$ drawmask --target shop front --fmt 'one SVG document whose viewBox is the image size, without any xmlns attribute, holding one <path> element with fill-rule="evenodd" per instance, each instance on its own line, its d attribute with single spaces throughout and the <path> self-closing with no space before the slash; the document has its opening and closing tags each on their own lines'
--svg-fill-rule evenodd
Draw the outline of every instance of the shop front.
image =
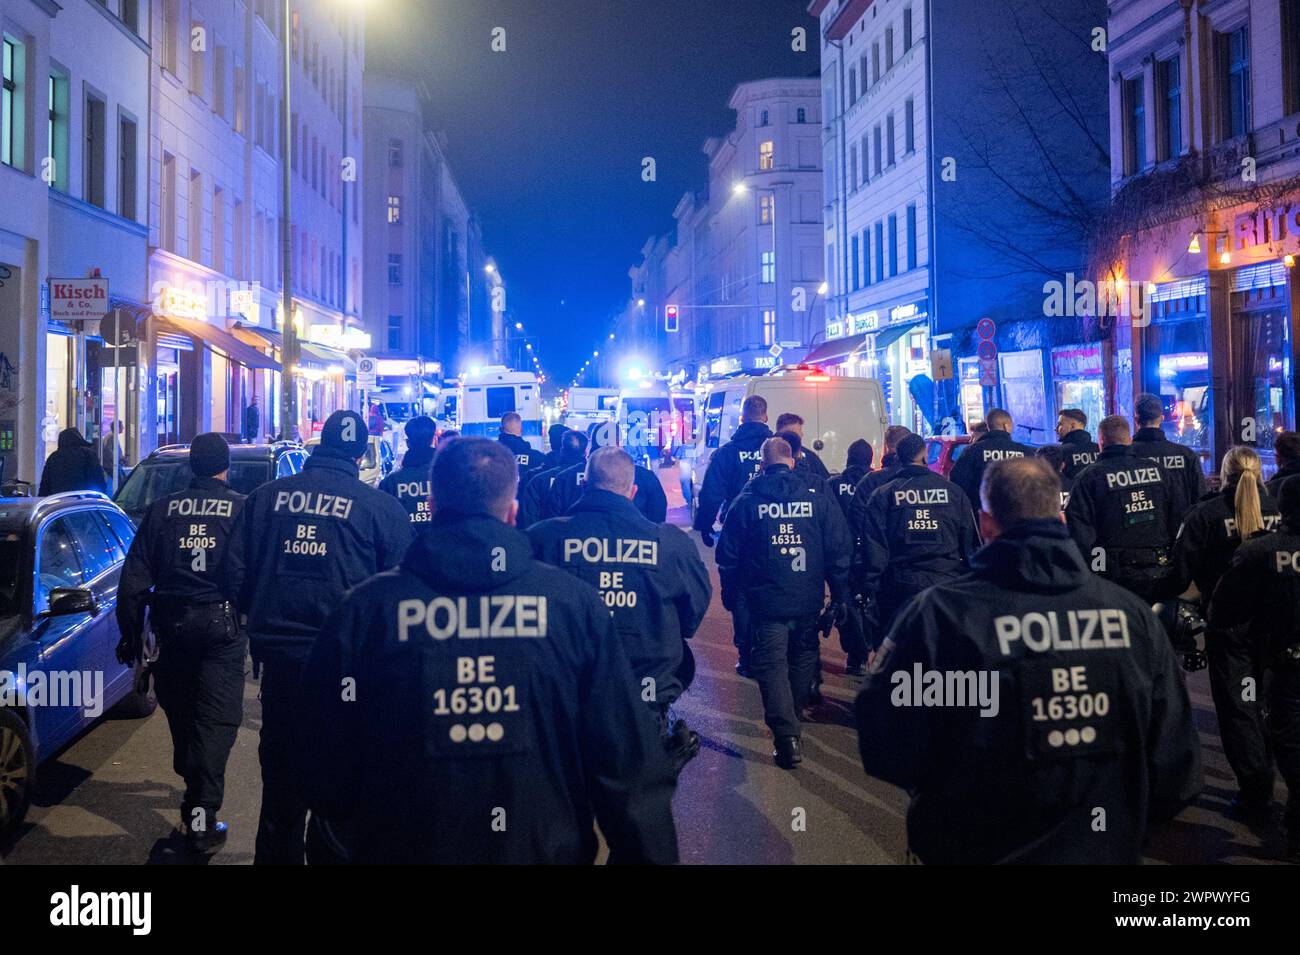
<svg viewBox="0 0 1300 955">
<path fill-rule="evenodd" d="M 1098 422 L 1107 414 L 1104 349 L 1102 342 L 1056 346 L 1051 351 L 1051 380 L 1055 405 L 1055 415 L 1068 408 L 1082 410 L 1087 417 L 1087 428 L 1095 433 Z"/>
</svg>

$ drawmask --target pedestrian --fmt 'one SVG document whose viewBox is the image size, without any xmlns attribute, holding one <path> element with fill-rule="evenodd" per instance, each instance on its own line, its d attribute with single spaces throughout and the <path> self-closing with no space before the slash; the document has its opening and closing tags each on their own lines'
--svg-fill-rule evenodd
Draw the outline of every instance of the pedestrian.
<svg viewBox="0 0 1300 955">
<path fill-rule="evenodd" d="M 833 475 L 828 482 L 831 492 L 839 503 L 847 521 L 850 517 L 851 508 L 856 490 L 862 479 L 870 473 L 874 450 L 869 442 L 863 439 L 857 439 L 849 446 L 845 470 L 837 475 Z M 845 673 L 851 676 L 861 676 L 866 661 L 868 648 L 864 626 L 863 607 L 859 598 L 860 590 L 854 585 L 854 598 L 849 604 L 844 622 L 837 627 L 839 633 L 841 646 L 846 655 Z M 850 527 L 855 558 L 859 551 L 859 544 L 850 522 Z M 850 579 L 852 583 L 857 580 L 856 568 Z"/>
<path fill-rule="evenodd" d="M 1274 530 L 1282 521 L 1276 505 L 1264 489 L 1259 455 L 1251 447 L 1237 446 L 1226 451 L 1221 466 L 1221 490 L 1187 511 L 1175 545 L 1175 558 L 1181 584 L 1195 588 L 1188 593 L 1202 615 L 1209 615 L 1211 600 L 1240 546 L 1255 535 Z M 1211 693 L 1219 723 L 1223 752 L 1238 781 L 1238 793 L 1228 807 L 1230 813 L 1251 822 L 1268 819 L 1272 797 L 1273 772 L 1257 695 L 1244 689 L 1250 681 L 1262 688 L 1265 662 L 1253 637 L 1237 627 L 1225 628 L 1209 623 L 1204 638 Z"/>
<path fill-rule="evenodd" d="M 1035 451 L 1035 457 L 1042 461 L 1057 475 L 1062 487 L 1061 500 L 1061 510 L 1064 511 L 1068 503 L 1069 497 L 1074 484 L 1074 478 L 1065 473 L 1066 459 L 1062 444 L 1050 444 L 1038 447 Z"/>
<path fill-rule="evenodd" d="M 560 454 L 554 465 L 535 472 L 527 486 L 519 491 L 519 507 L 516 526 L 521 530 L 526 530 L 546 516 L 547 500 L 556 478 L 565 470 L 585 465 L 588 442 L 587 434 L 574 430 L 567 430 L 561 438 Z"/>
<path fill-rule="evenodd" d="M 350 860 L 359 864 L 534 863 L 590 864 L 600 847 L 592 822 L 599 824 L 613 863 L 674 863 L 678 858 L 671 804 L 674 778 L 607 608 L 591 585 L 534 561 L 528 537 L 513 528 L 518 466 L 505 444 L 467 437 L 438 452 L 431 471 L 433 521 L 422 527 L 397 571 L 372 578 L 348 594 L 321 632 L 307 664 L 304 708 L 312 729 L 304 778 L 312 811 L 344 821 Z M 349 698 L 339 692 L 344 683 L 356 689 Z"/>
<path fill-rule="evenodd" d="M 522 437 L 522 417 L 514 411 L 502 415 L 498 441 L 507 447 L 515 457 L 519 467 L 520 477 L 520 486 L 525 485 L 533 472 L 542 466 L 543 455 L 534 449 L 531 444 Z"/>
<path fill-rule="evenodd" d="M 975 511 L 979 509 L 979 492 L 984 471 L 995 461 L 1018 457 L 1032 457 L 1035 449 L 1013 440 L 1014 423 L 1011 414 L 1002 409 L 995 408 L 989 411 L 986 417 L 988 432 L 965 449 L 955 462 L 949 478 L 963 490 Z"/>
<path fill-rule="evenodd" d="M 797 465 L 808 468 L 811 472 L 820 477 L 827 480 L 830 476 L 830 472 L 817 454 L 804 443 L 804 429 L 805 421 L 800 415 L 787 412 L 778 416 L 775 429 L 778 433 L 785 431 L 793 432 L 800 439 L 801 451 L 797 459 Z"/>
<path fill-rule="evenodd" d="M 774 737 L 774 758 L 780 767 L 793 770 L 802 760 L 800 716 L 810 693 L 819 655 L 819 618 L 826 609 L 825 594 L 830 591 L 830 615 L 843 621 L 849 596 L 848 577 L 851 555 L 851 536 L 841 510 L 818 477 L 796 471 L 792 449 L 784 439 L 773 437 L 764 442 L 761 449 L 762 472 L 750 481 L 729 508 L 717 546 L 717 562 L 723 590 L 742 593 L 753 627 L 752 668 L 763 699 L 764 719 Z"/>
<path fill-rule="evenodd" d="M 856 700 L 860 752 L 866 772 L 910 792 L 907 832 L 909 854 L 925 864 L 1060 863 L 1139 863 L 1150 820 L 1169 819 L 1201 790 L 1199 746 L 1187 691 L 1164 629 L 1145 602 L 1091 572 L 1059 518 L 1059 480 L 1041 462 L 1025 457 L 995 461 L 984 471 L 980 523 L 986 545 L 971 557 L 971 574 L 926 590 L 901 611 Z"/>
<path fill-rule="evenodd" d="M 1056 426 L 1056 433 L 1061 447 L 1065 477 L 1072 481 L 1088 465 L 1094 463 L 1100 452 L 1099 446 L 1093 441 L 1092 436 L 1087 430 L 1087 414 L 1080 409 L 1074 408 L 1065 408 L 1060 412 Z"/>
<path fill-rule="evenodd" d="M 1123 416 L 1113 415 L 1102 420 L 1097 431 L 1101 451 L 1097 462 L 1084 470 L 1074 484 L 1065 513 L 1069 531 L 1086 560 L 1102 576 L 1135 593 L 1150 604 L 1176 597 L 1183 589 L 1173 560 L 1173 546 L 1179 519 L 1176 513 L 1178 490 L 1168 482 L 1166 473 L 1157 461 L 1134 454 L 1129 423 Z"/>
<path fill-rule="evenodd" d="M 1180 523 L 1185 512 L 1204 497 L 1207 489 L 1199 455 L 1189 447 L 1168 440 L 1161 425 L 1164 419 L 1163 402 L 1159 396 L 1144 392 L 1136 398 L 1134 404 L 1134 417 L 1138 427 L 1132 438 L 1132 450 L 1135 455 L 1157 460 L 1167 477 L 1175 502 L 1175 523 Z"/>
<path fill-rule="evenodd" d="M 1258 534 L 1242 542 L 1210 600 L 1209 627 L 1233 647 L 1233 673 L 1241 703 L 1232 724 L 1248 730 L 1253 747 L 1245 767 L 1250 770 L 1249 790 L 1245 780 L 1235 803 L 1255 820 L 1270 817 L 1274 783 L 1268 750 L 1259 745 L 1256 729 L 1263 725 L 1290 795 L 1284 817 L 1287 861 L 1300 864 L 1300 478 L 1292 477 L 1283 482 L 1277 498 L 1282 520 L 1278 532 Z M 1266 717 L 1259 693 L 1245 693 L 1245 686 L 1261 687 L 1268 705 Z M 1220 717 L 1220 723 L 1226 747 L 1228 728 Z"/>
<path fill-rule="evenodd" d="M 303 663 L 323 624 L 349 589 L 399 563 L 412 536 L 412 526 L 402 505 L 393 497 L 359 481 L 359 461 L 366 453 L 368 434 L 365 420 L 355 411 L 336 411 L 325 421 L 320 441 L 300 472 L 257 487 L 237 515 L 223 569 L 223 590 L 239 612 L 245 616 L 255 671 L 261 671 L 261 735 L 262 801 L 254 864 L 302 864 L 304 857 L 304 827 L 308 811 L 299 788 L 299 756 L 304 738 L 322 727 L 301 723 Z"/>
<path fill-rule="evenodd" d="M 222 592 L 218 569 L 229 544 L 234 521 L 246 498 L 228 486 L 230 451 L 224 436 L 206 432 L 191 441 L 188 460 L 193 476 L 186 489 L 155 501 L 145 513 L 122 566 L 117 592 L 116 616 L 121 636 L 116 655 L 120 663 L 133 664 L 143 658 L 145 613 L 157 644 L 157 661 L 151 666 L 158 701 L 165 713 L 173 740 L 173 769 L 185 781 L 180 828 L 187 850 L 206 855 L 217 851 L 227 841 L 228 825 L 217 818 L 223 802 L 227 761 L 243 716 L 244 665 L 247 643 L 231 604 Z"/>
<path fill-rule="evenodd" d="M 107 494 L 109 486 L 107 476 L 100 464 L 92 444 L 75 428 L 67 428 L 58 433 L 56 450 L 45 460 L 38 488 L 38 497 L 74 491 L 96 491 Z"/>
<path fill-rule="evenodd" d="M 926 444 L 924 439 L 912 433 L 899 443 L 896 451 L 900 465 L 894 480 L 875 490 L 867 504 L 861 545 L 859 587 L 868 611 L 869 632 L 886 635 L 897 613 L 917 594 L 931 586 L 953 579 L 967 572 L 969 559 L 979 545 L 972 507 L 960 487 L 925 467 Z"/>
<path fill-rule="evenodd" d="M 660 729 L 660 733 L 678 771 L 699 751 L 699 737 L 680 720 L 671 719 L 670 708 L 689 687 L 695 668 L 688 642 L 701 624 L 713 594 L 709 574 L 692 540 L 676 526 L 650 521 L 631 503 L 636 493 L 634 460 L 622 449 L 609 447 L 595 450 L 587 460 L 581 496 L 565 514 L 533 525 L 528 532 L 536 559 L 558 567 L 598 588 L 603 603 L 610 608 L 618 637 L 622 640 L 633 672 L 639 682 L 641 699 L 648 703 Z"/>
<path fill-rule="evenodd" d="M 731 502 L 738 496 L 749 480 L 761 471 L 761 446 L 773 434 L 767 424 L 768 408 L 766 400 L 757 394 L 745 398 L 741 407 L 741 422 L 729 440 L 710 455 L 696 504 L 693 527 L 699 534 L 705 547 L 713 547 L 715 542 L 715 521 L 724 521 Z M 743 589 L 723 590 L 723 607 L 730 612 L 733 622 L 733 642 L 737 649 L 736 673 L 748 678 L 753 674 L 750 665 L 751 627 Z"/>
<path fill-rule="evenodd" d="M 585 477 L 585 462 L 579 462 L 565 468 L 556 474 L 543 500 L 542 517 L 547 518 L 560 516 L 568 512 L 580 498 Z M 663 523 L 667 518 L 667 500 L 663 487 L 655 473 L 638 464 L 635 468 L 636 493 L 632 503 L 647 519 L 655 523 Z M 588 455 L 603 447 L 617 447 L 618 428 L 614 422 L 592 425 L 586 447 Z"/>
<path fill-rule="evenodd" d="M 1273 447 L 1278 469 L 1266 483 L 1267 492 L 1276 501 L 1279 496 L 1282 483 L 1289 477 L 1300 474 L 1300 434 L 1294 431 L 1283 431 L 1274 436 Z"/>
<path fill-rule="evenodd" d="M 255 393 L 250 399 L 244 410 L 242 426 L 242 435 L 244 442 L 256 444 L 261 438 L 261 422 L 260 399 Z"/>
<path fill-rule="evenodd" d="M 553 423 L 548 430 L 548 438 L 549 450 L 543 459 L 539 470 L 550 469 L 556 467 L 561 456 L 561 445 L 563 437 L 572 430 L 562 423 Z"/>
<path fill-rule="evenodd" d="M 401 467 L 388 475 L 380 482 L 379 489 L 397 498 L 413 523 L 425 523 L 430 520 L 429 501 L 429 472 L 434 454 L 433 443 L 437 426 L 431 417 L 421 415 L 410 418 L 404 426 L 407 443 L 407 449 L 403 456 Z"/>
</svg>

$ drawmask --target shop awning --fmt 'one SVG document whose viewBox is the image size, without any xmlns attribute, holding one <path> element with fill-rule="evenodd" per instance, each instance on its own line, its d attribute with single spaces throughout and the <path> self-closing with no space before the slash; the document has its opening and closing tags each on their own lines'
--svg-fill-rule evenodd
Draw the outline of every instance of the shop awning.
<svg viewBox="0 0 1300 955">
<path fill-rule="evenodd" d="M 243 342 L 257 348 L 272 347 L 278 349 L 283 348 L 283 335 L 278 331 L 237 322 L 231 326 L 231 332 Z"/>
<path fill-rule="evenodd" d="M 332 366 L 341 366 L 347 375 L 356 375 L 356 364 L 345 352 L 314 342 L 299 340 L 299 364 L 303 366 L 325 370 Z"/>
<path fill-rule="evenodd" d="M 818 364 L 840 360 L 855 352 L 862 350 L 865 346 L 866 334 L 864 333 L 824 342 L 814 348 L 804 357 L 803 361 L 808 364 Z"/>
<path fill-rule="evenodd" d="M 282 370 L 279 363 L 227 332 L 203 321 L 176 317 L 156 315 L 162 327 L 202 341 L 206 345 L 229 360 L 253 369 Z"/>
<path fill-rule="evenodd" d="M 919 323 L 904 323 L 890 326 L 875 333 L 875 350 L 882 350 L 889 347 L 905 334 L 917 327 Z"/>
</svg>

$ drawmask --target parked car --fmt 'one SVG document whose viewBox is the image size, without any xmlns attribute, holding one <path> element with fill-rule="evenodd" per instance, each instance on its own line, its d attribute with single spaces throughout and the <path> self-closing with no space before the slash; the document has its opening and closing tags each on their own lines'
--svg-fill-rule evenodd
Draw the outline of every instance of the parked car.
<svg viewBox="0 0 1300 955">
<path fill-rule="evenodd" d="M 382 480 L 395 468 L 395 455 L 387 439 L 379 435 L 370 434 L 366 451 L 359 465 L 359 479 L 364 483 L 377 488 Z M 320 437 L 316 436 L 308 440 L 306 447 L 308 452 L 320 444 Z"/>
<path fill-rule="evenodd" d="M 99 492 L 70 492 L 42 498 L 0 498 L 0 843 L 22 820 L 34 789 L 37 767 L 113 708 L 120 715 L 138 719 L 153 712 L 154 697 L 136 691 L 133 668 L 118 663 L 115 653 L 120 636 L 114 611 L 120 571 L 136 529 L 125 513 Z"/>
<path fill-rule="evenodd" d="M 971 442 L 971 435 L 956 435 L 954 436 L 933 436 L 926 438 L 927 448 L 927 464 L 930 470 L 945 478 L 949 477 L 957 460 Z"/>
<path fill-rule="evenodd" d="M 189 446 L 185 444 L 164 446 L 153 452 L 137 465 L 115 495 L 114 500 L 137 524 L 154 501 L 182 490 L 188 485 L 193 476 L 189 466 Z M 295 442 L 279 442 L 267 445 L 231 444 L 230 486 L 245 495 L 273 479 L 299 473 L 308 454 L 303 447 Z"/>
</svg>

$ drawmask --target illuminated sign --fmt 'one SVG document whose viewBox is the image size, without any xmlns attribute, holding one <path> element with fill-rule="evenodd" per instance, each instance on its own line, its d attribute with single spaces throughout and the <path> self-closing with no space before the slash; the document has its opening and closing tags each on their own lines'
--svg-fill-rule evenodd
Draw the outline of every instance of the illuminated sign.
<svg viewBox="0 0 1300 955">
<path fill-rule="evenodd" d="M 767 369 L 774 368 L 776 363 L 776 357 L 757 356 L 753 362 L 753 367 L 758 368 Z"/>
<path fill-rule="evenodd" d="M 64 279 L 50 278 L 49 286 L 50 317 L 56 321 L 99 320 L 108 310 L 109 280 L 104 278 Z"/>
<path fill-rule="evenodd" d="M 310 326 L 309 340 L 318 343 L 342 350 L 351 350 L 366 351 L 371 348 L 372 336 L 368 333 L 353 327 L 342 329 L 337 324 L 314 324 Z"/>
<path fill-rule="evenodd" d="M 711 374 L 719 376 L 730 374 L 739 371 L 741 367 L 739 359 L 732 357 L 715 360 L 710 365 L 710 370 Z"/>
<path fill-rule="evenodd" d="M 890 310 L 890 317 L 891 323 L 915 317 L 919 314 L 919 307 L 914 303 L 905 305 L 897 306 Z"/>
<path fill-rule="evenodd" d="M 844 326 L 842 322 L 838 321 L 828 322 L 826 326 L 826 338 L 831 339 L 841 337 L 844 333 Z"/>
<path fill-rule="evenodd" d="M 232 290 L 228 293 L 229 309 L 231 313 L 248 316 L 253 312 L 255 307 L 252 288 L 242 290 Z"/>
<path fill-rule="evenodd" d="M 173 286 L 164 286 L 157 295 L 157 311 L 164 316 L 201 320 L 207 320 L 207 304 L 203 295 Z"/>
</svg>

